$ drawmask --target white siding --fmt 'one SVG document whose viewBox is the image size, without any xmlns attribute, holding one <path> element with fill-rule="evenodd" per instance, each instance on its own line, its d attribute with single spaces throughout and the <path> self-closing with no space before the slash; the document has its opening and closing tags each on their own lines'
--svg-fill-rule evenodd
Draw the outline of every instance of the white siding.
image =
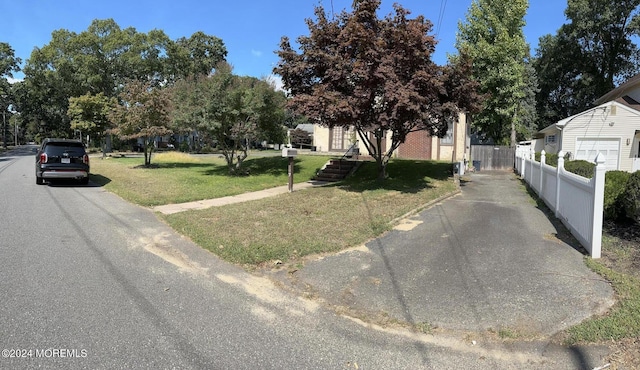
<svg viewBox="0 0 640 370">
<path fill-rule="evenodd" d="M 611 139 L 619 140 L 620 146 L 618 167 L 620 170 L 631 171 L 633 154 L 632 149 L 633 138 L 636 130 L 640 130 L 640 112 L 634 110 L 618 103 L 611 102 L 592 109 L 570 120 L 566 125 L 562 131 L 562 150 L 571 153 L 573 158 L 576 158 L 579 140 L 590 139 L 588 140 Z M 612 110 L 612 106 L 615 106 L 615 115 L 611 114 Z M 629 144 L 626 143 L 629 138 Z"/>
</svg>

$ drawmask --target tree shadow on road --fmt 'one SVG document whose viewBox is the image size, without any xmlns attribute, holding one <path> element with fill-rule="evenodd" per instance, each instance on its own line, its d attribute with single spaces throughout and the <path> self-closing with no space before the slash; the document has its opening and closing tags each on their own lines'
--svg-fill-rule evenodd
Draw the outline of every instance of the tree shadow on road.
<svg viewBox="0 0 640 370">
<path fill-rule="evenodd" d="M 45 183 L 50 187 L 58 188 L 59 187 L 72 187 L 85 188 L 87 187 L 92 188 L 103 187 L 112 181 L 108 178 L 101 175 L 94 174 L 90 174 L 90 176 L 88 184 L 80 184 L 77 180 L 71 179 L 62 179 L 50 180 Z"/>
</svg>

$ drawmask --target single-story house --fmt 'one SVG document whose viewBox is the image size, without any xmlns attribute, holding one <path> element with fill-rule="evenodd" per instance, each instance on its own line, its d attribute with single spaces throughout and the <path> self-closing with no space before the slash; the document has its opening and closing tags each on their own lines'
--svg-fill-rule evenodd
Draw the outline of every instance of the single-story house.
<svg viewBox="0 0 640 370">
<path fill-rule="evenodd" d="M 538 133 L 541 143 L 535 150 L 543 148 L 547 153 L 557 153 L 561 151 L 568 153 L 572 160 L 585 160 L 593 162 L 598 153 L 603 153 L 606 157 L 606 170 L 622 170 L 630 172 L 634 172 L 640 169 L 640 74 L 639 74 L 602 97 L 595 102 L 596 106 L 585 111 L 559 121 L 545 128 Z"/>
<path fill-rule="evenodd" d="M 443 138 L 433 137 L 426 131 L 418 131 L 410 133 L 405 140 L 393 154 L 394 158 L 428 160 L 442 160 L 452 162 L 457 162 L 470 158 L 470 148 L 469 129 L 467 123 L 467 116 L 461 112 L 457 121 L 450 122 L 447 133 Z M 357 141 L 356 147 L 362 155 L 368 155 L 368 151 L 353 128 L 347 129 L 340 127 L 329 128 L 314 124 L 313 140 L 316 151 L 336 153 L 346 152 Z M 391 145 L 391 136 L 387 134 L 382 144 L 384 150 Z"/>
</svg>

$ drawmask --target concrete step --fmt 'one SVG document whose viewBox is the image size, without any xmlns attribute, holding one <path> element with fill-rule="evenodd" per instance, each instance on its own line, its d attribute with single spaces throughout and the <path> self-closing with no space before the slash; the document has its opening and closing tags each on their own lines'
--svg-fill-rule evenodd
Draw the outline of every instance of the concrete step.
<svg viewBox="0 0 640 370">
<path fill-rule="evenodd" d="M 353 161 L 335 159 L 331 159 L 325 168 L 318 173 L 314 180 L 334 182 L 343 180 L 345 178 L 349 175 L 355 166 L 357 166 L 357 162 Z"/>
</svg>

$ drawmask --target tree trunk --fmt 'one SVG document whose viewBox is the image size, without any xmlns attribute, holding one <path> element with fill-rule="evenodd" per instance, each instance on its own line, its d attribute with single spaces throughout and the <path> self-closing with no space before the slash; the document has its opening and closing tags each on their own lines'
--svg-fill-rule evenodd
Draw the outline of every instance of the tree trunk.
<svg viewBox="0 0 640 370">
<path fill-rule="evenodd" d="M 511 126 L 510 145 L 512 147 L 516 147 L 517 134 L 516 131 L 516 121 L 519 105 L 518 106 L 514 112 L 511 121 Z"/>
<path fill-rule="evenodd" d="M 151 157 L 153 149 L 153 147 L 152 140 L 146 137 L 143 139 L 144 143 L 144 147 L 145 167 L 149 167 L 151 164 Z"/>
<path fill-rule="evenodd" d="M 386 167 L 387 163 L 386 156 L 382 149 L 382 141 L 384 136 L 382 132 L 378 131 L 375 135 L 376 143 L 376 155 L 377 153 L 376 159 L 378 166 L 378 180 L 385 180 L 387 176 L 386 171 Z"/>
<path fill-rule="evenodd" d="M 387 163 L 386 163 L 382 160 L 376 162 L 378 162 L 378 180 L 380 181 L 384 181 L 387 177 L 386 171 L 386 167 Z"/>
</svg>

